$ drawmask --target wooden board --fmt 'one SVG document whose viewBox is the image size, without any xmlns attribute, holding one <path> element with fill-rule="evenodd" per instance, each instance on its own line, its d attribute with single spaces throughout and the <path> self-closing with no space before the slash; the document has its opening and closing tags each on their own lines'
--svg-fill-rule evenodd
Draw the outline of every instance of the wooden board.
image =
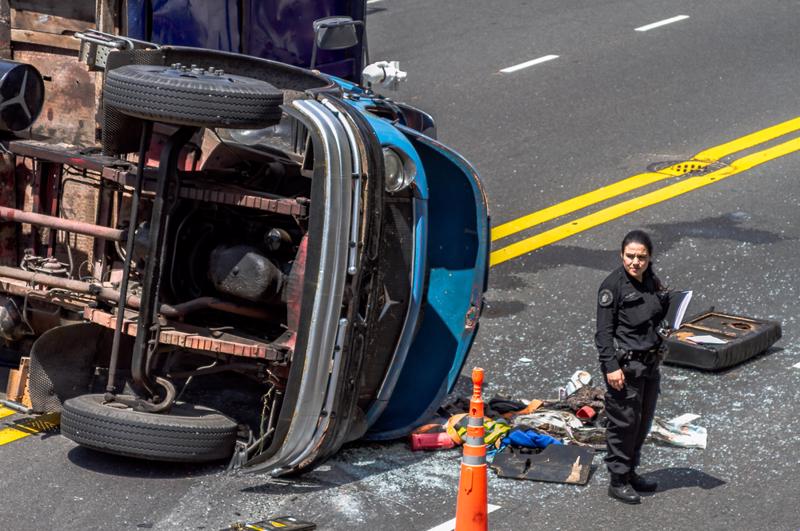
<svg viewBox="0 0 800 531">
<path fill-rule="evenodd" d="M 12 154 L 0 154 L 0 205 L 16 208 L 15 169 L 14 164 L 15 160 Z M 0 265 L 11 266 L 19 266 L 19 258 L 17 252 L 17 224 L 12 222 L 0 223 Z"/>
<path fill-rule="evenodd" d="M 89 72 L 86 66 L 78 61 L 77 55 L 65 50 L 60 52 L 50 50 L 16 47 L 14 51 L 14 60 L 31 64 L 41 73 L 45 81 L 45 101 L 41 114 L 33 126 L 33 133 L 47 137 L 52 141 L 59 141 L 80 146 L 94 145 L 96 134 L 96 103 L 95 84 L 100 82 L 99 74 Z"/>
<path fill-rule="evenodd" d="M 13 43 L 25 43 L 55 48 L 78 51 L 80 47 L 80 41 L 69 35 L 59 35 L 31 30 L 11 29 L 12 48 L 15 47 Z"/>
<path fill-rule="evenodd" d="M 88 21 L 56 16 L 38 11 L 30 11 L 12 10 L 11 15 L 11 28 L 19 30 L 29 30 L 51 34 L 64 35 L 68 35 L 80 31 L 84 31 L 94 27 L 94 20 Z"/>
<path fill-rule="evenodd" d="M 11 18 L 10 11 L 10 6 L 8 0 L 0 0 L 0 58 L 11 59 L 11 53 L 10 40 L 11 42 L 10 31 L 11 27 L 10 22 Z"/>
<path fill-rule="evenodd" d="M 30 408 L 30 399 L 28 389 L 28 379 L 30 364 L 30 357 L 23 357 L 20 362 L 20 366 L 16 369 L 12 369 L 9 373 L 7 388 L 6 392 L 8 400 L 22 404 Z"/>
<path fill-rule="evenodd" d="M 10 8 L 22 11 L 34 11 L 59 17 L 93 22 L 96 10 L 95 2 L 91 0 L 10 0 Z"/>
</svg>

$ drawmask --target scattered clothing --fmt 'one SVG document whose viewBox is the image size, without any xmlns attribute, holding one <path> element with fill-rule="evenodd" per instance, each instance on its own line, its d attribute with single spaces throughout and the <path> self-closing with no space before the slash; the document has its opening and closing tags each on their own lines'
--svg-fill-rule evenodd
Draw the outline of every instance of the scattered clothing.
<svg viewBox="0 0 800 531">
<path fill-rule="evenodd" d="M 547 434 L 540 433 L 531 428 L 523 427 L 520 427 L 510 430 L 506 437 L 502 439 L 502 446 L 509 446 L 527 448 L 545 448 L 552 444 L 562 444 L 560 441 Z"/>
<path fill-rule="evenodd" d="M 511 428 L 510 424 L 504 418 L 492 419 L 488 417 L 484 417 L 484 441 L 486 445 L 496 445 Z M 469 417 L 467 413 L 462 413 L 454 415 L 448 419 L 446 430 L 448 434 L 457 445 L 462 445 L 466 436 L 467 426 Z"/>
<path fill-rule="evenodd" d="M 488 401 L 488 409 L 501 415 L 521 410 L 527 405 L 524 402 L 503 397 L 497 396 Z"/>
<path fill-rule="evenodd" d="M 601 387 L 584 386 L 580 388 L 574 393 L 563 400 L 551 402 L 545 402 L 544 405 L 549 409 L 562 409 L 569 410 L 576 412 L 584 406 L 591 406 L 596 412 L 601 413 L 605 407 L 604 399 L 605 389 Z"/>
<path fill-rule="evenodd" d="M 605 428 L 587 426 L 571 412 L 558 410 L 548 410 L 540 409 L 533 413 L 514 417 L 513 421 L 515 425 L 523 424 L 528 425 L 541 432 L 563 439 L 569 439 L 573 444 L 584 445 L 599 448 L 605 445 Z"/>
</svg>

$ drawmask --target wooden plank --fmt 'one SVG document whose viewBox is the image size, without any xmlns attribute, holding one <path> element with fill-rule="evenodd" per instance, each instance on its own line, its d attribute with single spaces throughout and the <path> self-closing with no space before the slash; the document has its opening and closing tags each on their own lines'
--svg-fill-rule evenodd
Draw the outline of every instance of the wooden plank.
<svg viewBox="0 0 800 531">
<path fill-rule="evenodd" d="M 0 154 L 0 204 L 16 208 L 17 196 L 16 198 L 15 161 L 14 156 L 8 153 Z M 19 259 L 17 253 L 17 232 L 18 226 L 13 223 L 0 223 L 0 265 L 12 266 L 19 264 Z"/>
<path fill-rule="evenodd" d="M 10 8 L 22 11 L 34 11 L 60 17 L 91 22 L 94 22 L 95 12 L 95 2 L 90 0 L 10 0 Z"/>
<path fill-rule="evenodd" d="M 95 117 L 97 106 L 95 99 L 95 86 L 100 83 L 100 74 L 88 71 L 86 66 L 78 61 L 74 51 L 59 49 L 45 49 L 32 46 L 23 47 L 15 43 L 15 60 L 31 64 L 41 73 L 45 80 L 45 100 L 42 112 L 33 126 L 33 134 L 49 138 L 53 142 L 63 142 L 80 146 L 95 145 L 96 137 L 96 122 Z"/>
<path fill-rule="evenodd" d="M 80 41 L 71 36 L 46 33 L 36 31 L 11 29 L 11 38 L 12 42 L 26 43 L 70 50 L 78 51 L 80 47 Z"/>
<path fill-rule="evenodd" d="M 30 361 L 30 357 L 22 357 L 18 369 L 10 369 L 7 386 L 6 393 L 9 400 L 30 406 L 29 397 L 27 405 L 24 400 L 28 395 L 28 380 Z"/>
<path fill-rule="evenodd" d="M 10 43 L 11 39 L 10 32 L 11 24 L 9 0 L 0 0 L 0 58 L 11 59 L 11 48 Z"/>
<path fill-rule="evenodd" d="M 96 5 L 96 13 L 95 18 L 97 22 L 96 27 L 99 31 L 110 33 L 119 33 L 120 4 L 119 0 L 97 0 Z"/>
<path fill-rule="evenodd" d="M 12 28 L 20 30 L 30 30 L 59 35 L 68 34 L 94 28 L 94 22 L 57 16 L 37 11 L 32 11 L 12 10 L 11 15 L 11 24 Z"/>
</svg>

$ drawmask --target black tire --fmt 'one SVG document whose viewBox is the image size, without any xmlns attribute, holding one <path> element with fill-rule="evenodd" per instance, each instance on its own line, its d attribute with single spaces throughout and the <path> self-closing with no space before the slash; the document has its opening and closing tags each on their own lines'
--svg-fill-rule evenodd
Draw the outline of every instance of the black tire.
<svg viewBox="0 0 800 531">
<path fill-rule="evenodd" d="M 61 419 L 61 433 L 81 446 L 107 453 L 150 460 L 177 462 L 204 462 L 228 458 L 232 455 L 238 427 L 235 421 L 213 409 L 186 403 L 178 402 L 172 407 L 170 414 L 145 413 L 106 405 L 102 394 L 88 394 L 69 399 L 64 403 Z"/>
<path fill-rule="evenodd" d="M 179 125 L 203 127 L 248 128 L 262 128 L 280 122 L 283 93 L 272 85 L 264 81 L 236 75 L 218 75 L 199 70 L 188 72 L 165 66 L 141 65 L 126 65 L 107 72 L 103 93 L 104 105 L 111 107 L 126 115 L 144 119 Z"/>
</svg>

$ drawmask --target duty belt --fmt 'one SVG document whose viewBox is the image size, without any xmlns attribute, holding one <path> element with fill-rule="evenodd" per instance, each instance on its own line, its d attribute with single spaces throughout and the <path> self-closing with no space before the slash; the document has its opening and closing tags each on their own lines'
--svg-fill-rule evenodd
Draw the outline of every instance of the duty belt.
<svg viewBox="0 0 800 531">
<path fill-rule="evenodd" d="M 660 358 L 661 356 L 659 347 L 655 347 L 651 349 L 643 351 L 638 351 L 630 350 L 626 351 L 623 357 L 623 361 L 639 361 L 646 364 L 660 362 Z"/>
</svg>

